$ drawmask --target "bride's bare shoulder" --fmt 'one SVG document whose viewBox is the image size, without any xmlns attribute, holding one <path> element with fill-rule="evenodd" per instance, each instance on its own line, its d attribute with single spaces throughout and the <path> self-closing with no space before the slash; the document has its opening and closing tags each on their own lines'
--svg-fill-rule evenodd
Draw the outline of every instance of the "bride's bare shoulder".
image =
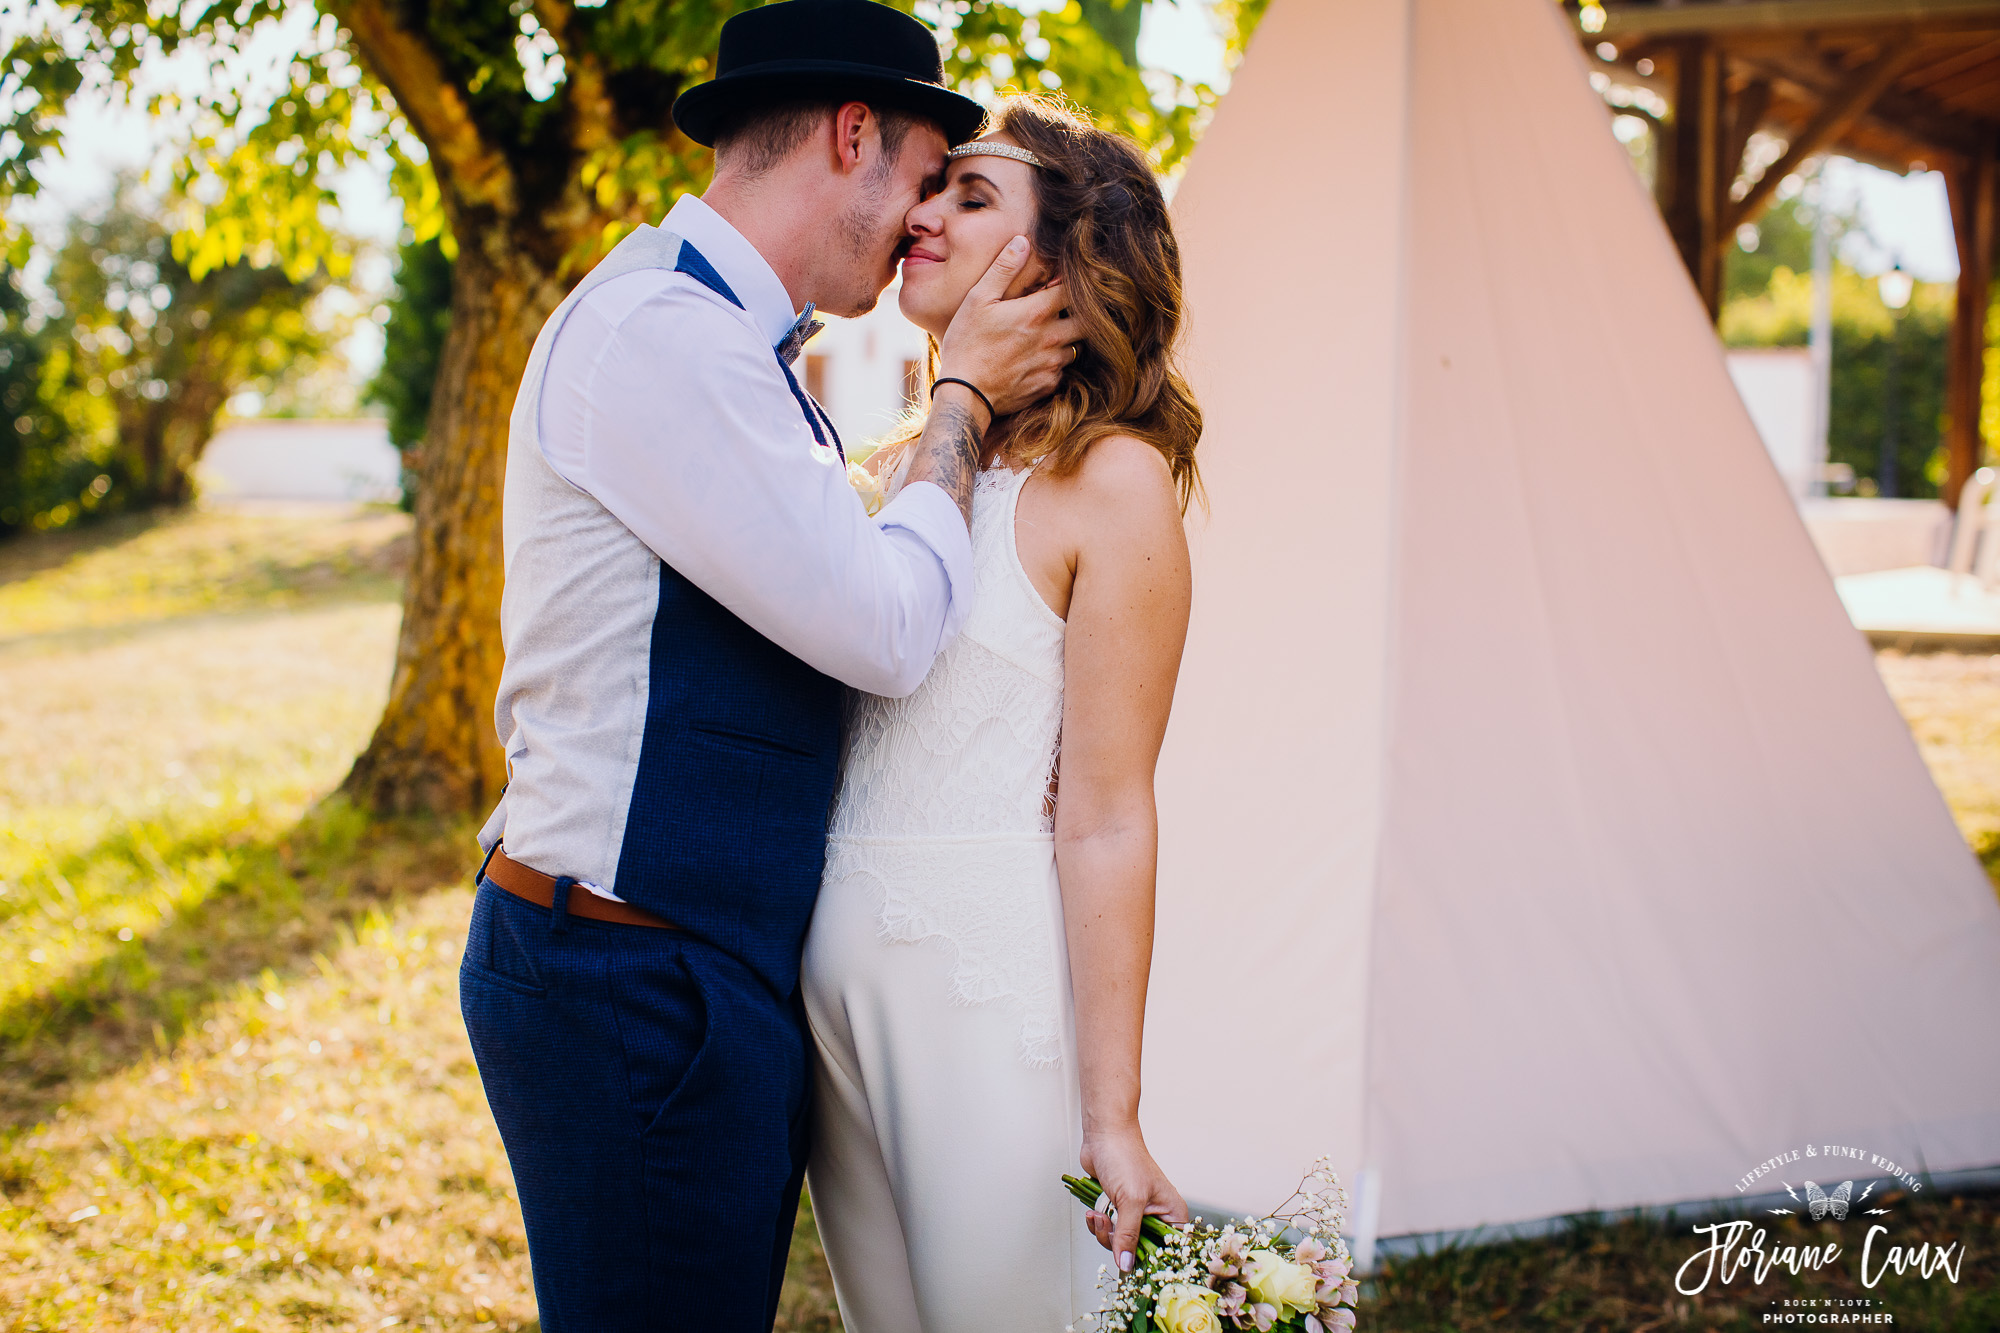
<svg viewBox="0 0 2000 1333">
<path fill-rule="evenodd" d="M 906 451 L 903 447 L 893 445 L 873 448 L 858 464 L 866 473 L 880 482 L 887 482 Z"/>
<path fill-rule="evenodd" d="M 1153 445 L 1130 435 L 1114 434 L 1091 443 L 1072 477 L 1074 498 L 1079 505 L 1090 510 L 1095 521 L 1107 520 L 1121 528 L 1157 526 L 1164 522 L 1178 532 L 1180 525 L 1180 504 L 1168 459 Z"/>
</svg>

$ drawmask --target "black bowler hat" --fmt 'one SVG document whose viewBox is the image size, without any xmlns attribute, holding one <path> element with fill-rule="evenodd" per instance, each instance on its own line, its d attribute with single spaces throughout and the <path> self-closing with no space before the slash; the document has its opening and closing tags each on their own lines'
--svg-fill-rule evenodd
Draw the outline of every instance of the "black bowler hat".
<svg viewBox="0 0 2000 1333">
<path fill-rule="evenodd" d="M 671 111 L 677 126 L 693 141 L 711 147 L 723 119 L 739 109 L 811 99 L 852 100 L 914 113 L 935 120 L 953 146 L 974 136 L 985 114 L 980 104 L 943 86 L 943 67 L 935 37 L 921 21 L 872 0 L 785 0 L 735 14 L 722 28 L 714 78 L 679 95 Z"/>
</svg>

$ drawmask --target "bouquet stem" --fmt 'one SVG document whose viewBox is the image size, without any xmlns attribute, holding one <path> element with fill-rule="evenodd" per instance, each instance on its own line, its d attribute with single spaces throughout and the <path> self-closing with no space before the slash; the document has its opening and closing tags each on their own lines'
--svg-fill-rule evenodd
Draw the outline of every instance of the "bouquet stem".
<svg viewBox="0 0 2000 1333">
<path fill-rule="evenodd" d="M 1090 1177 L 1079 1177 L 1066 1174 L 1061 1179 L 1075 1198 L 1090 1208 L 1096 1209 L 1105 1192 L 1100 1184 Z M 1143 1248 L 1149 1241 L 1155 1246 L 1164 1242 L 1173 1232 L 1172 1226 L 1159 1217 L 1148 1214 L 1142 1219 L 1140 1243 Z"/>
</svg>

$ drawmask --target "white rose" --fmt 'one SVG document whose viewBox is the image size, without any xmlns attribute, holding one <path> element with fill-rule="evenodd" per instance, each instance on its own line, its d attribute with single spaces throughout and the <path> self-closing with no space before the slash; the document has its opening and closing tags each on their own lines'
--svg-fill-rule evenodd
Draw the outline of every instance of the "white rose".
<svg viewBox="0 0 2000 1333">
<path fill-rule="evenodd" d="M 883 507 L 884 499 L 880 482 L 857 462 L 848 462 L 846 470 L 849 483 L 863 501 L 866 512 L 872 516 Z"/>
<path fill-rule="evenodd" d="M 1281 1315 L 1313 1311 L 1317 1305 L 1317 1275 L 1309 1266 L 1289 1261 L 1268 1248 L 1249 1252 L 1249 1264 L 1244 1279 L 1253 1300 L 1277 1307 Z"/>
<path fill-rule="evenodd" d="M 1221 1333 L 1222 1324 L 1214 1310 L 1219 1298 L 1217 1292 L 1191 1284 L 1173 1284 L 1162 1289 L 1156 1298 L 1152 1319 L 1153 1324 L 1166 1333 Z"/>
</svg>

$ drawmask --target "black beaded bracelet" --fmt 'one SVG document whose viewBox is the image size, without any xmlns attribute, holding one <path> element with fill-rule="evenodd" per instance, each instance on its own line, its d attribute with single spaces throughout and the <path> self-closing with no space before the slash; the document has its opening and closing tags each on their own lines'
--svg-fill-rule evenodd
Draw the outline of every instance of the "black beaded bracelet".
<svg viewBox="0 0 2000 1333">
<path fill-rule="evenodd" d="M 932 382 L 930 392 L 933 399 L 937 387 L 942 384 L 957 384 L 969 389 L 985 406 L 991 419 L 997 419 L 997 414 L 990 399 L 975 385 L 969 381 L 958 377 L 940 377 Z"/>
</svg>

